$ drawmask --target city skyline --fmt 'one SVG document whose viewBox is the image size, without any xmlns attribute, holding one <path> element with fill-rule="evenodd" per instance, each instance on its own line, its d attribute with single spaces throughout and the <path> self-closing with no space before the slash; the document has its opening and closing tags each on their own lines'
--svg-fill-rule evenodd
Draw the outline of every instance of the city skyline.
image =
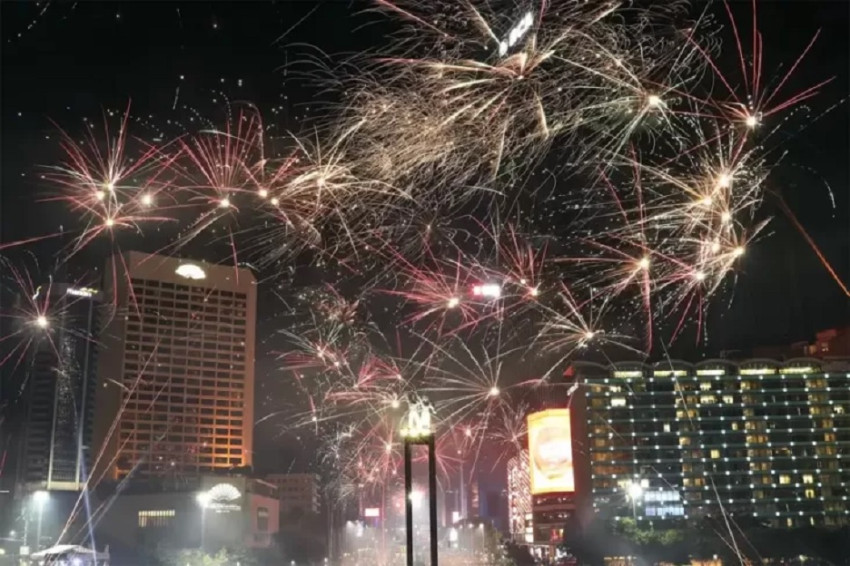
<svg viewBox="0 0 850 566">
<path fill-rule="evenodd" d="M 834 535 L 848 528 L 846 359 L 850 359 L 850 175 L 843 164 L 850 149 L 850 37 L 840 24 L 850 20 L 850 5 L 836 1 L 580 2 L 572 0 L 317 0 L 313 2 L 2 3 L 2 176 L 0 188 L 0 485 L 20 555 L 53 542 L 104 542 L 142 563 L 192 564 L 218 549 L 279 552 L 254 561 L 404 563 L 465 560 L 464 552 L 496 564 L 536 559 L 560 566 L 600 562 L 602 549 L 668 563 L 694 552 L 743 561 L 761 531 Z M 160 542 L 183 554 L 166 559 L 149 554 Z"/>
</svg>

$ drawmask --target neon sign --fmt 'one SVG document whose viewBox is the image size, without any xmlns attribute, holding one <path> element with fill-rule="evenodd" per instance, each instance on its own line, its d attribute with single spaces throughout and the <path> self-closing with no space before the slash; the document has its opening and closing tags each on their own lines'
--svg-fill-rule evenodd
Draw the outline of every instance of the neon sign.
<svg viewBox="0 0 850 566">
<path fill-rule="evenodd" d="M 515 46 L 525 35 L 529 31 L 533 24 L 533 15 L 529 10 L 522 18 L 510 31 L 507 38 L 499 43 L 499 55 L 502 56 L 506 55 L 509 49 Z"/>
<path fill-rule="evenodd" d="M 478 297 L 483 297 L 496 299 L 501 296 L 501 288 L 498 284 L 490 283 L 472 286 L 472 295 Z"/>
<path fill-rule="evenodd" d="M 185 278 L 193 280 L 201 280 L 206 278 L 206 274 L 202 268 L 197 265 L 188 263 L 186 264 L 182 264 L 176 269 L 175 273 Z"/>
<path fill-rule="evenodd" d="M 91 298 L 98 292 L 94 289 L 84 287 L 78 288 L 72 287 L 68 287 L 65 294 L 80 297 Z"/>
</svg>

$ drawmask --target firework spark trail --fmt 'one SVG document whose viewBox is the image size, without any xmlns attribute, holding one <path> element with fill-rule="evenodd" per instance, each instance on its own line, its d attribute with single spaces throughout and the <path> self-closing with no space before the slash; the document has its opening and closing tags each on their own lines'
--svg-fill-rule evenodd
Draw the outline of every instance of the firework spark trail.
<svg viewBox="0 0 850 566">
<path fill-rule="evenodd" d="M 398 425 L 407 407 L 425 393 L 434 397 L 440 477 L 449 477 L 459 452 L 478 461 L 486 442 L 517 445 L 524 433 L 523 409 L 511 405 L 524 396 L 553 385 L 564 364 L 584 353 L 623 349 L 640 356 L 694 324 L 700 337 L 707 302 L 722 293 L 766 222 L 758 217 L 772 167 L 781 160 L 767 145 L 787 127 L 783 122 L 832 79 L 793 91 L 794 75 L 814 46 L 817 34 L 783 75 L 771 82 L 764 70 L 764 48 L 753 3 L 751 48 L 727 5 L 742 87 L 718 63 L 722 45 L 708 17 L 689 22 L 680 3 L 652 7 L 628 18 L 615 3 L 544 2 L 528 13 L 476 1 L 377 0 L 374 10 L 400 22 L 401 29 L 385 46 L 335 65 L 322 55 L 305 57 L 319 83 L 342 96 L 305 135 L 288 134 L 277 153 L 259 109 L 249 105 L 234 109 L 225 95 L 226 119 L 219 125 L 190 110 L 204 128 L 187 128 L 182 136 L 156 147 L 130 135 L 129 105 L 116 132 L 88 129 L 83 143 L 62 132 L 63 161 L 45 174 L 57 200 L 78 218 L 79 235 L 63 253 L 68 257 L 100 240 L 117 249 L 123 234 L 169 223 L 178 233 L 164 249 L 173 253 L 201 238 L 225 244 L 230 262 L 254 261 L 269 271 L 308 250 L 318 265 L 338 267 L 348 275 L 303 300 L 279 357 L 281 371 L 305 397 L 304 406 L 284 416 L 284 431 L 305 431 L 315 440 L 338 497 L 380 491 L 385 506 L 388 492 L 399 485 Z M 17 343 L 4 361 L 23 358 L 48 307 L 33 299 L 17 316 L 30 325 L 10 338 Z M 535 378 L 513 379 L 515 359 L 540 361 L 543 368 Z M 367 313 L 373 300 L 390 303 L 391 332 Z M 34 290 L 26 272 L 11 270 L 20 290 Z M 547 196 L 542 177 L 570 182 Z M 847 293 L 822 254 L 802 231 L 820 260 Z M 352 281 L 360 287 L 353 300 L 340 290 Z M 418 344 L 405 354 L 407 339 Z"/>
<path fill-rule="evenodd" d="M 12 326 L 11 333 L 0 337 L 0 343 L 9 340 L 15 343 L 0 363 L 2 365 L 14 358 L 13 370 L 28 356 L 33 348 L 45 340 L 57 359 L 61 356 L 52 335 L 62 328 L 53 328 L 64 320 L 63 313 L 71 306 L 67 304 L 54 306 L 52 290 L 53 282 L 51 277 L 46 285 L 36 285 L 30 272 L 15 265 L 4 258 L 0 257 L 0 262 L 4 275 L 11 276 L 8 284 L 19 299 L 8 311 L 0 311 L 0 318 L 8 318 Z"/>
</svg>

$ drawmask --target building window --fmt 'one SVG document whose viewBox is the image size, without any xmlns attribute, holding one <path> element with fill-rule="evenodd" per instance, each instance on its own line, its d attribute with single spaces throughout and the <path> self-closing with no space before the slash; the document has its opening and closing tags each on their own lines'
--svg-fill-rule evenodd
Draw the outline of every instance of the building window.
<svg viewBox="0 0 850 566">
<path fill-rule="evenodd" d="M 805 474 L 801 477 L 803 478 L 803 483 L 810 484 L 814 483 L 814 479 L 812 474 Z"/>
<path fill-rule="evenodd" d="M 626 405 L 626 399 L 623 397 L 615 397 L 611 399 L 611 406 L 614 407 L 622 407 Z"/>
<path fill-rule="evenodd" d="M 269 513 L 268 508 L 262 507 L 258 507 L 257 512 L 257 527 L 258 531 L 263 532 L 268 532 L 269 528 Z"/>
<path fill-rule="evenodd" d="M 779 476 L 779 483 L 782 485 L 786 485 L 791 483 L 791 479 L 789 475 L 784 474 Z"/>
<path fill-rule="evenodd" d="M 139 528 L 150 528 L 165 527 L 169 526 L 172 520 L 175 516 L 175 510 L 138 510 L 138 524 Z"/>
<path fill-rule="evenodd" d="M 805 498 L 810 499 L 814 499 L 815 497 L 815 490 L 810 488 L 805 490 Z"/>
<path fill-rule="evenodd" d="M 712 449 L 711 452 L 711 458 L 714 459 L 719 459 L 720 457 L 720 450 L 716 449 Z"/>
</svg>

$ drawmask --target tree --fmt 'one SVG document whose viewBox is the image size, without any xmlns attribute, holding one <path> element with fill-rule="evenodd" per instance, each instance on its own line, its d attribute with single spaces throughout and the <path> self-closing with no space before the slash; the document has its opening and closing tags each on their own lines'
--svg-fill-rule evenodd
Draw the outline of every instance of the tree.
<svg viewBox="0 0 850 566">
<path fill-rule="evenodd" d="M 216 552 L 206 552 L 199 549 L 169 550 L 159 551 L 159 562 L 163 566 L 260 566 L 259 562 L 251 551 L 240 549 L 223 549 Z"/>
</svg>

